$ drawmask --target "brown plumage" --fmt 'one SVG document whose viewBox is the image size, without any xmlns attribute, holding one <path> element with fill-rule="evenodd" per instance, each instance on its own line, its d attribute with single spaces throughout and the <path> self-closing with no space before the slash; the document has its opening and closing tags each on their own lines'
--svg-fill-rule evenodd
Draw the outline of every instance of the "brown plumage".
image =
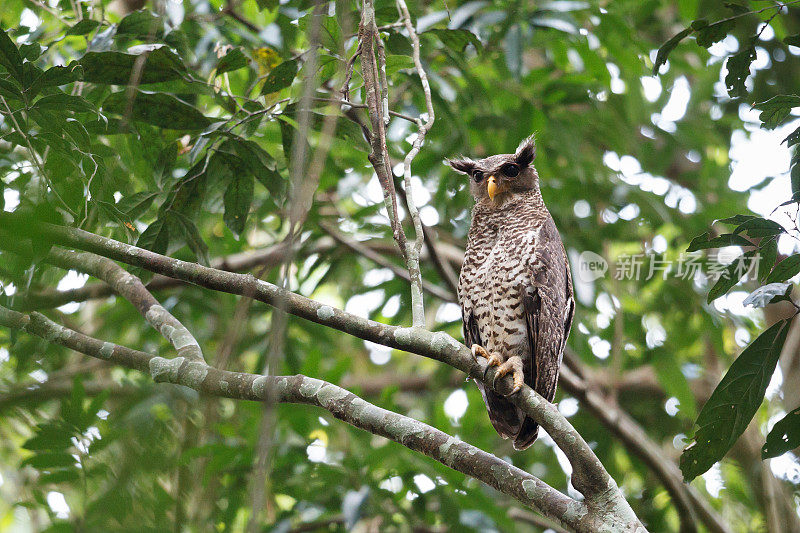
<svg viewBox="0 0 800 533">
<path fill-rule="evenodd" d="M 461 159 L 448 161 L 452 168 L 470 177 L 471 191 L 476 200 L 458 290 L 462 313 L 465 343 L 472 347 L 474 355 L 488 358 L 489 364 L 498 366 L 496 377 L 512 372 L 516 390 L 525 382 L 550 402 L 554 398 L 563 351 L 571 326 L 575 306 L 569 265 L 558 231 L 541 197 L 537 173 L 532 164 L 535 157 L 535 145 L 532 137 L 524 140 L 515 154 L 496 155 L 481 160 Z M 515 449 L 525 449 L 536 440 L 538 425 L 504 397 L 477 383 L 486 404 L 491 422 L 501 436 L 512 439 Z"/>
</svg>

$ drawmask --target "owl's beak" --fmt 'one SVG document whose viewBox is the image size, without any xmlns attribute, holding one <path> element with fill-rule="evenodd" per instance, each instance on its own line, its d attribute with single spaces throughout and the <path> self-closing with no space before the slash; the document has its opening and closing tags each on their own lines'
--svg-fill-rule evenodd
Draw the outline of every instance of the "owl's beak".
<svg viewBox="0 0 800 533">
<path fill-rule="evenodd" d="M 487 192 L 491 200 L 493 201 L 494 197 L 501 192 L 501 185 L 499 185 L 495 175 L 490 175 L 487 181 Z"/>
<path fill-rule="evenodd" d="M 493 200 L 498 191 L 498 187 L 495 176 L 491 175 L 488 179 L 487 184 L 487 191 L 489 196 L 491 200 Z"/>
</svg>

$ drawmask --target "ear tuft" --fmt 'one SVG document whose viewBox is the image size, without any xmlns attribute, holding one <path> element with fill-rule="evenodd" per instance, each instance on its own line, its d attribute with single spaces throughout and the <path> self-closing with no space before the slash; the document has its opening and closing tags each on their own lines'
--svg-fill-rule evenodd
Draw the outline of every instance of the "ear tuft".
<svg viewBox="0 0 800 533">
<path fill-rule="evenodd" d="M 466 174 L 470 174 L 474 170 L 476 163 L 472 159 L 466 158 L 462 158 L 458 159 L 448 159 L 444 162 L 456 171 L 460 173 Z"/>
<path fill-rule="evenodd" d="M 535 158 L 536 154 L 536 149 L 534 135 L 532 135 L 521 142 L 515 154 L 515 159 L 518 164 L 523 167 L 529 166 Z"/>
</svg>

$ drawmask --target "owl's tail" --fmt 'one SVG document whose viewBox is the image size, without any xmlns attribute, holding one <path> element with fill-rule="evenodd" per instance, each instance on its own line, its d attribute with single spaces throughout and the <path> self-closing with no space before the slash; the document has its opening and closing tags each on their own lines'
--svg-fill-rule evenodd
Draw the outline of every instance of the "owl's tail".
<svg viewBox="0 0 800 533">
<path fill-rule="evenodd" d="M 513 441 L 513 446 L 515 450 L 523 450 L 531 446 L 538 436 L 539 425 L 530 417 L 525 417 L 519 431 Z"/>
</svg>

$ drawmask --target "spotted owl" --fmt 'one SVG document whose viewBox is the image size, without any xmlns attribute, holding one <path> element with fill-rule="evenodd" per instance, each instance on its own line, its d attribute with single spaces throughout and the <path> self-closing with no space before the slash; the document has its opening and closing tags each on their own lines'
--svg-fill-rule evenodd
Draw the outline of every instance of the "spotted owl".
<svg viewBox="0 0 800 533">
<path fill-rule="evenodd" d="M 447 161 L 453 169 L 470 177 L 470 191 L 475 199 L 465 256 L 459 279 L 458 294 L 462 312 L 464 340 L 476 357 L 486 357 L 490 366 L 497 366 L 495 378 L 511 373 L 514 380 L 513 395 L 526 383 L 550 402 L 554 398 L 563 351 L 571 328 L 575 307 L 570 269 L 559 233 L 541 195 L 538 174 L 533 165 L 536 149 L 532 136 L 521 143 L 515 154 L 494 155 L 480 160 L 462 158 Z M 520 450 L 528 447 L 537 439 L 538 425 L 505 397 L 477 382 L 494 428 L 503 438 L 512 439 L 514 448 Z"/>
</svg>

